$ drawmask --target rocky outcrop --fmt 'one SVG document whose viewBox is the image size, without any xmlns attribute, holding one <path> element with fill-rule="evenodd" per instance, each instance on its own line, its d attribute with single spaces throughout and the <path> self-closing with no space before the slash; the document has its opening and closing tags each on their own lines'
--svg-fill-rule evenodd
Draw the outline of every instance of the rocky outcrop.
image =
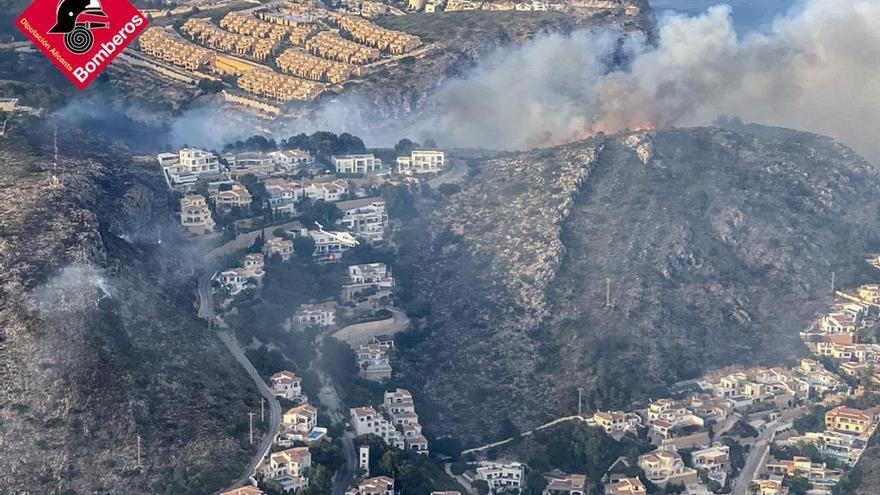
<svg viewBox="0 0 880 495">
<path fill-rule="evenodd" d="M 865 161 L 829 139 L 788 130 L 749 126 L 729 129 L 699 128 L 628 134 L 504 156 L 482 163 L 479 172 L 448 204 L 409 228 L 425 230 L 402 251 L 421 254 L 416 264 L 416 301 L 431 305 L 431 314 L 416 322 L 417 336 L 401 345 L 403 378 L 430 402 L 425 422 L 437 432 L 469 436 L 470 440 L 495 439 L 498 421 L 508 417 L 523 427 L 576 410 L 577 387 L 584 387 L 587 408 L 622 407 L 664 393 L 668 383 L 697 376 L 708 368 L 737 363 L 780 364 L 806 353 L 796 334 L 829 302 L 831 271 L 837 272 L 838 284 L 855 284 L 870 269 L 861 262 L 863 254 L 877 249 L 880 177 Z"/>
</svg>

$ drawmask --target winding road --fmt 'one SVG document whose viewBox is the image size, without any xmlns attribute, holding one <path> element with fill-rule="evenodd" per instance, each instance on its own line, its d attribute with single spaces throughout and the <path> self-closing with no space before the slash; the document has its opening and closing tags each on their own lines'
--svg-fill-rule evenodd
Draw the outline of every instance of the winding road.
<svg viewBox="0 0 880 495">
<path fill-rule="evenodd" d="M 273 393 L 262 379 L 257 371 L 245 355 L 234 336 L 224 331 L 217 334 L 234 357 L 242 366 L 257 386 L 260 392 L 269 404 L 269 429 L 262 439 L 255 454 L 246 467 L 243 476 L 234 484 L 239 485 L 247 484 L 249 480 L 255 473 L 257 468 L 270 450 L 281 422 L 281 410 L 280 405 Z"/>
</svg>

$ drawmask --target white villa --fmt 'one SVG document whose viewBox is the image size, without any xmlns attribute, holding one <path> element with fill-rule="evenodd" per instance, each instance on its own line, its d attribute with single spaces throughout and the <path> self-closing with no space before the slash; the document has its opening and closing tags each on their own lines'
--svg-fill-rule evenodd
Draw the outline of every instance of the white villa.
<svg viewBox="0 0 880 495">
<path fill-rule="evenodd" d="M 333 301 L 315 304 L 304 304 L 299 307 L 292 320 L 297 326 L 302 327 L 313 325 L 320 326 L 331 326 L 335 324 L 336 312 L 336 303 Z"/>
<path fill-rule="evenodd" d="M 311 455 L 308 447 L 296 447 L 269 454 L 268 462 L 264 471 L 267 477 L 273 479 L 279 483 L 284 490 L 297 490 L 309 484 L 306 473 L 311 466 Z"/>
<path fill-rule="evenodd" d="M 234 178 L 238 178 L 247 175 L 264 176 L 273 174 L 275 171 L 275 164 L 271 156 L 257 152 L 243 152 L 245 153 L 227 154 L 223 157 L 229 165 L 230 174 Z"/>
<path fill-rule="evenodd" d="M 181 225 L 187 229 L 190 233 L 198 235 L 208 234 L 213 232 L 215 225 L 211 212 L 204 197 L 198 194 L 188 194 L 181 199 L 181 208 L 180 217 Z"/>
<path fill-rule="evenodd" d="M 292 408 L 283 414 L 282 423 L 286 428 L 295 432 L 306 434 L 310 432 L 315 428 L 317 420 L 317 409 L 313 406 L 309 404 L 302 404 Z"/>
<path fill-rule="evenodd" d="M 388 354 L 388 347 L 373 343 L 361 345 L 355 352 L 360 377 L 372 381 L 383 381 L 391 378 L 392 369 Z"/>
<path fill-rule="evenodd" d="M 283 261 L 287 261 L 293 253 L 293 242 L 285 239 L 272 237 L 274 238 L 267 239 L 264 245 L 263 250 L 265 256 L 270 258 L 275 255 L 280 256 Z"/>
<path fill-rule="evenodd" d="M 243 269 L 247 277 L 259 280 L 266 274 L 264 268 L 265 264 L 263 255 L 259 253 L 249 253 L 244 255 L 242 269 Z"/>
<path fill-rule="evenodd" d="M 381 198 L 364 198 L 340 202 L 336 203 L 337 208 L 343 213 L 343 217 L 339 222 L 355 236 L 365 239 L 370 244 L 378 242 L 383 240 L 388 222 L 388 216 L 386 212 L 385 203 Z"/>
<path fill-rule="evenodd" d="M 235 295 L 241 292 L 247 285 L 247 281 L 248 277 L 244 270 L 240 268 L 234 268 L 220 272 L 214 278 L 215 280 L 229 291 L 230 295 Z"/>
<path fill-rule="evenodd" d="M 496 491 L 511 488 L 519 488 L 523 485 L 524 477 L 524 466 L 518 462 L 499 462 L 481 461 L 476 470 L 478 479 L 484 480 L 489 484 L 490 490 Z"/>
<path fill-rule="evenodd" d="M 337 173 L 344 174 L 363 174 L 378 171 L 382 166 L 382 161 L 378 159 L 372 154 L 355 154 L 351 155 L 335 155 L 331 156 L 331 162 Z"/>
<path fill-rule="evenodd" d="M 301 397 L 302 395 L 301 385 L 302 379 L 292 372 L 285 370 L 272 374 L 270 381 L 271 387 L 275 395 L 290 400 Z"/>
<path fill-rule="evenodd" d="M 209 185 L 209 197 L 214 203 L 218 210 L 228 211 L 234 208 L 249 208 L 252 202 L 252 196 L 245 186 L 237 182 L 222 182 L 220 183 L 213 183 Z"/>
<path fill-rule="evenodd" d="M 213 153 L 193 148 L 184 148 L 175 153 L 159 153 L 157 158 L 169 187 L 187 187 L 193 185 L 201 179 L 219 178 L 222 174 L 218 157 Z"/>
<path fill-rule="evenodd" d="M 445 152 L 436 150 L 412 150 L 410 156 L 405 156 L 397 157 L 397 161 L 398 173 L 406 175 L 430 173 L 434 173 L 439 171 L 445 166 Z"/>
<path fill-rule="evenodd" d="M 369 478 L 362 481 L 358 484 L 358 486 L 346 492 L 345 495 L 394 495 L 394 479 L 384 476 L 378 476 L 380 477 Z"/>
<path fill-rule="evenodd" d="M 298 149 L 290 149 L 292 150 L 274 151 L 267 154 L 272 160 L 276 167 L 288 172 L 293 171 L 301 167 L 310 165 L 314 162 L 314 158 L 308 152 Z"/>
</svg>

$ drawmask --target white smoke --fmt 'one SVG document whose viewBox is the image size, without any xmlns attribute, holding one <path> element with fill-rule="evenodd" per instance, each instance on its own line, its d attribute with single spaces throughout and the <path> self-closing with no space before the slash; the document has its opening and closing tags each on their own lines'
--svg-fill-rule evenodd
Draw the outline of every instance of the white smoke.
<svg viewBox="0 0 880 495">
<path fill-rule="evenodd" d="M 103 270 L 90 265 L 80 264 L 74 264 L 66 267 L 44 284 L 34 290 L 29 296 L 29 307 L 45 316 L 55 315 L 85 310 L 94 309 L 102 299 L 111 298 L 114 291 Z"/>
<path fill-rule="evenodd" d="M 698 17 L 671 16 L 661 19 L 658 46 L 651 47 L 636 39 L 625 47 L 632 59 L 627 69 L 608 72 L 602 69 L 615 48 L 608 34 L 546 35 L 522 47 L 500 52 L 487 64 L 465 78 L 446 85 L 436 94 L 443 113 L 431 124 L 443 141 L 455 145 L 520 149 L 572 140 L 601 131 L 614 131 L 651 125 L 661 127 L 710 124 L 718 115 L 740 116 L 743 120 L 824 133 L 851 145 L 871 159 L 880 160 L 880 140 L 875 138 L 880 122 L 880 3 L 875 0 L 812 0 L 790 17 L 777 19 L 768 34 L 751 34 L 740 40 L 736 37 L 728 6 L 717 6 Z"/>
<path fill-rule="evenodd" d="M 403 136 L 418 139 L 429 137 L 444 147 L 479 147 L 499 149 L 520 149 L 557 144 L 595 134 L 649 126 L 663 127 L 711 124 L 719 115 L 825 134 L 847 143 L 880 166 L 880 140 L 875 137 L 880 126 L 880 0 L 807 0 L 796 10 L 776 20 L 767 32 L 737 37 L 728 6 L 717 6 L 696 17 L 673 15 L 661 18 L 656 47 L 632 35 L 620 46 L 621 33 L 612 31 L 541 35 L 523 46 L 500 49 L 463 77 L 444 82 L 417 113 L 403 120 L 377 120 L 371 103 L 346 95 L 325 102 L 308 118 L 290 118 L 268 123 L 215 102 L 190 110 L 175 120 L 163 141 L 171 145 L 187 144 L 216 149 L 227 143 L 259 133 L 281 139 L 296 133 L 320 130 L 350 132 L 363 138 L 369 146 L 388 146 Z"/>
</svg>

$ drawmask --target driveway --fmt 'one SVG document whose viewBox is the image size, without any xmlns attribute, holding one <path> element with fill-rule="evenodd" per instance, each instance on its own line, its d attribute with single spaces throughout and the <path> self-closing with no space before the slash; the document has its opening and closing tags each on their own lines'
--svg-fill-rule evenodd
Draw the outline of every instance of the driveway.
<svg viewBox="0 0 880 495">
<path fill-rule="evenodd" d="M 410 321 L 406 314 L 399 310 L 391 308 L 392 317 L 384 320 L 353 324 L 342 328 L 334 333 L 332 337 L 336 339 L 347 343 L 353 348 L 357 346 L 371 342 L 373 337 L 381 335 L 393 335 L 405 331 L 409 328 Z"/>
</svg>

